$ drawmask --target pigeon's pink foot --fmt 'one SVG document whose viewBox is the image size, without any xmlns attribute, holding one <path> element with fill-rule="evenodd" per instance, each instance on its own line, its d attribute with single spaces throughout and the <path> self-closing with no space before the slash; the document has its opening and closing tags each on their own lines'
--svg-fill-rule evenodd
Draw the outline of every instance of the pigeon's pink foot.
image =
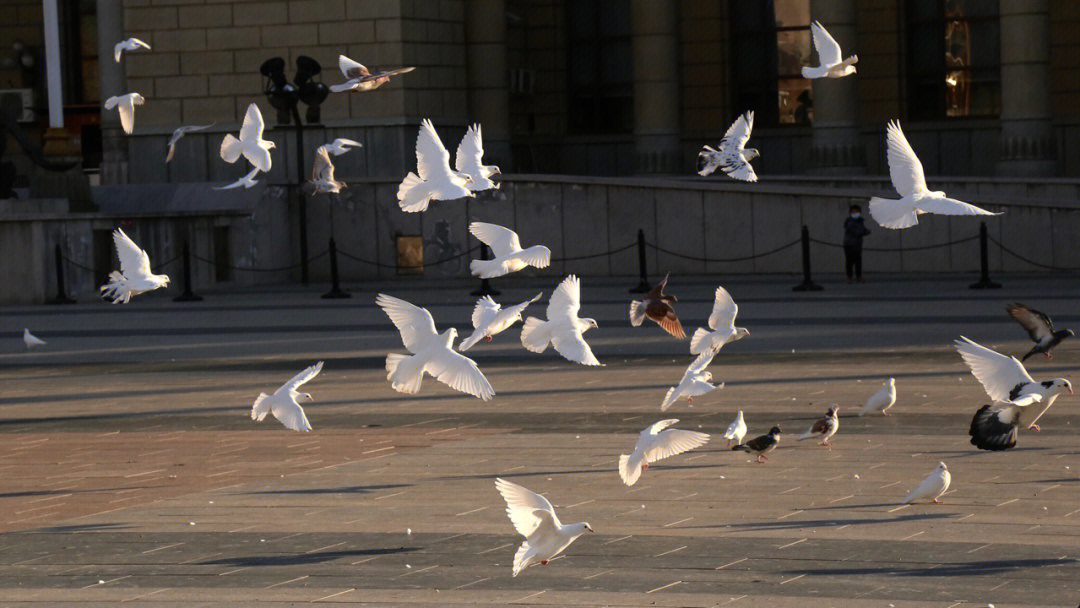
<svg viewBox="0 0 1080 608">
<path fill-rule="evenodd" d="M 648 470 L 649 466 L 649 464 L 643 464 L 642 469 L 644 470 Z"/>
<path fill-rule="evenodd" d="M 489 335 L 484 337 L 484 341 L 489 343 L 492 342 L 493 337 Z"/>
<path fill-rule="evenodd" d="M 689 404 L 692 404 L 693 402 L 693 398 L 689 396 L 687 400 Z"/>
<path fill-rule="evenodd" d="M 1028 427 L 1028 429 L 1037 432 L 1041 432 L 1041 428 L 1038 424 L 1033 424 Z"/>
<path fill-rule="evenodd" d="M 942 503 L 944 502 L 939 499 L 934 499 L 933 502 L 933 504 L 944 504 Z"/>
<path fill-rule="evenodd" d="M 883 411 L 882 414 L 887 417 L 891 415 L 886 412 L 888 411 Z"/>
<path fill-rule="evenodd" d="M 1046 352 L 1045 355 L 1047 360 L 1052 359 L 1052 355 L 1050 352 Z"/>
<path fill-rule="evenodd" d="M 822 446 L 831 446 L 831 444 L 827 441 L 829 440 L 826 440 L 821 443 Z"/>
<path fill-rule="evenodd" d="M 546 566 L 549 562 L 549 560 L 542 560 L 540 563 L 541 565 Z"/>
</svg>

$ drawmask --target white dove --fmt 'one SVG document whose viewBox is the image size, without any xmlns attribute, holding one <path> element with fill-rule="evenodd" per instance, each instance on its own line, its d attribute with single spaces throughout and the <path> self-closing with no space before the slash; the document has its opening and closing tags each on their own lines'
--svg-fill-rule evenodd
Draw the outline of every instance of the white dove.
<svg viewBox="0 0 1080 608">
<path fill-rule="evenodd" d="M 744 420 L 743 410 L 738 410 L 736 418 L 728 427 L 722 437 L 728 441 L 727 447 L 730 447 L 733 440 L 737 445 L 741 443 L 747 432 L 747 427 Z"/>
<path fill-rule="evenodd" d="M 38 338 L 31 333 L 28 328 L 24 328 L 23 340 L 28 351 L 34 347 L 46 345 L 46 342 Z"/>
<path fill-rule="evenodd" d="M 340 156 L 352 150 L 352 149 L 362 147 L 361 143 L 351 139 L 343 138 L 337 138 L 332 142 L 322 145 L 318 148 L 324 149 L 329 153 L 335 156 Z"/>
<path fill-rule="evenodd" d="M 213 190 L 228 190 L 238 188 L 242 186 L 246 189 L 253 187 L 259 182 L 253 178 L 259 173 L 258 167 L 253 167 L 251 171 L 236 181 L 228 185 L 220 187 L 214 187 Z"/>
<path fill-rule="evenodd" d="M 234 163 L 242 156 L 261 171 L 269 173 L 272 163 L 270 151 L 276 147 L 274 142 L 263 139 L 265 124 L 262 114 L 257 105 L 253 103 L 248 106 L 239 134 L 239 139 L 231 134 L 225 134 L 220 149 L 220 156 L 228 163 Z"/>
<path fill-rule="evenodd" d="M 156 275 L 151 272 L 149 255 L 137 245 L 118 227 L 113 233 L 113 238 L 122 271 L 113 271 L 109 276 L 109 282 L 100 288 L 101 296 L 112 300 L 112 304 L 121 303 L 128 303 L 133 296 L 167 286 L 170 278 L 166 275 Z"/>
<path fill-rule="evenodd" d="M 490 189 L 499 189 L 501 185 L 493 182 L 490 177 L 495 174 L 502 174 L 498 166 L 486 166 L 482 164 L 483 148 L 481 132 L 481 127 L 478 123 L 469 127 L 461 141 L 456 152 L 455 165 L 457 172 L 468 175 L 472 178 L 472 182 L 468 185 L 469 190 L 478 191 Z"/>
<path fill-rule="evenodd" d="M 681 397 L 686 396 L 688 403 L 693 403 L 693 397 L 706 394 L 718 388 L 722 388 L 724 384 L 715 385 L 710 382 L 713 378 L 711 372 L 706 371 L 714 356 L 714 352 L 705 352 L 698 356 L 686 370 L 679 384 L 669 389 L 661 405 L 661 411 L 665 411 Z"/>
<path fill-rule="evenodd" d="M 944 462 L 939 462 L 938 467 L 932 472 L 914 489 L 904 498 L 903 504 L 909 504 L 916 500 L 929 499 L 935 504 L 942 504 L 940 498 L 947 490 L 951 482 L 951 475 L 947 467 Z"/>
<path fill-rule="evenodd" d="M 641 432 L 632 454 L 619 456 L 619 474 L 626 486 L 633 486 L 639 478 L 643 471 L 648 469 L 651 463 L 700 447 L 709 441 L 710 436 L 704 433 L 667 428 L 677 423 L 679 419 L 668 419 L 657 422 Z"/>
<path fill-rule="evenodd" d="M 530 300 L 504 309 L 489 296 L 484 296 L 478 300 L 472 315 L 472 323 L 475 331 L 467 338 L 461 342 L 458 348 L 462 352 L 466 351 L 482 339 L 490 342 L 493 336 L 503 332 L 517 322 L 522 320 L 522 314 L 529 305 L 539 300 L 543 294 L 541 293 Z"/>
<path fill-rule="evenodd" d="M 363 65 L 343 55 L 339 55 L 339 69 L 348 81 L 344 83 L 330 86 L 330 90 L 335 93 L 339 92 L 350 91 L 360 92 L 372 90 L 388 82 L 391 76 L 411 72 L 416 67 L 407 67 L 388 70 L 382 70 L 372 73 Z"/>
<path fill-rule="evenodd" d="M 1073 389 L 1069 380 L 1061 378 L 1037 382 L 1031 377 L 1021 362 L 1014 357 L 1003 355 L 961 336 L 961 340 L 953 341 L 957 349 L 975 377 L 982 385 L 989 397 L 996 402 L 1008 403 L 1025 409 L 1022 414 L 1027 414 L 1026 407 L 1037 402 L 1041 404 L 1041 410 L 1029 420 L 1024 416 L 1024 423 L 1029 430 L 1039 431 L 1040 427 L 1035 423 L 1050 408 L 1064 390 L 1073 395 Z"/>
<path fill-rule="evenodd" d="M 175 152 L 175 147 L 178 141 L 188 133 L 190 132 L 203 130 L 211 127 L 217 123 L 212 123 L 207 125 L 185 126 L 181 126 L 174 131 L 167 144 L 168 150 L 165 162 L 168 163 L 173 159 Z"/>
<path fill-rule="evenodd" d="M 138 93 L 133 92 L 123 95 L 110 97 L 104 102 L 104 110 L 111 110 L 115 108 L 118 110 L 123 131 L 127 134 L 132 134 L 134 127 L 135 110 L 134 105 L 143 105 L 146 99 Z"/>
<path fill-rule="evenodd" d="M 889 123 L 887 130 L 887 156 L 892 184 L 901 197 L 897 200 L 872 197 L 869 203 L 869 210 L 874 220 L 884 227 L 892 229 L 904 229 L 918 224 L 918 214 L 930 213 L 948 215 L 1000 215 L 961 201 L 949 198 L 941 191 L 929 192 L 925 179 L 923 167 L 901 129 L 899 122 L 895 120 Z"/>
<path fill-rule="evenodd" d="M 565 359 L 589 366 L 598 366 L 602 365 L 596 358 L 588 344 L 584 341 L 583 333 L 589 329 L 598 327 L 596 320 L 589 318 L 581 318 L 577 316 L 580 309 L 580 280 L 574 275 L 569 275 L 556 289 L 550 299 L 547 309 L 547 322 L 534 317 L 526 318 L 521 334 L 521 342 L 529 351 L 542 354 L 550 342 Z"/>
<path fill-rule="evenodd" d="M 315 193 L 339 193 L 341 189 L 346 187 L 345 182 L 337 181 L 334 177 L 334 166 L 332 163 L 327 150 L 323 147 L 319 147 L 316 152 L 313 163 L 312 178 L 311 183 L 314 187 Z"/>
<path fill-rule="evenodd" d="M 424 119 L 421 125 L 416 143 L 417 173 L 410 172 L 399 186 L 397 197 L 401 208 L 407 212 L 421 212 L 426 210 L 432 200 L 452 200 L 476 196 L 468 187 L 470 180 L 469 176 L 451 171 L 449 163 L 450 157 L 429 119 Z"/>
<path fill-rule="evenodd" d="M 691 339 L 689 351 L 693 354 L 701 354 L 707 351 L 718 352 L 726 343 L 738 340 L 749 335 L 749 330 L 734 325 L 738 311 L 738 307 L 728 292 L 721 286 L 715 291 L 713 309 L 708 320 L 708 325 L 712 332 L 704 328 L 697 329 Z"/>
<path fill-rule="evenodd" d="M 896 403 L 896 393 L 895 378 L 890 378 L 883 385 L 882 389 L 868 398 L 863 409 L 859 412 L 858 416 L 862 416 L 876 412 L 881 412 L 883 416 L 890 416 L 886 411 Z"/>
<path fill-rule="evenodd" d="M 493 260 L 471 260 L 470 269 L 473 275 L 482 278 L 494 278 L 518 271 L 530 266 L 542 269 L 550 266 L 551 250 L 544 245 L 535 245 L 523 250 L 517 233 L 510 229 L 498 225 L 474 221 L 469 227 L 470 232 L 482 242 L 490 247 L 495 257 Z"/>
<path fill-rule="evenodd" d="M 749 161 L 761 155 L 757 149 L 744 147 L 750 137 L 753 125 L 753 110 L 739 116 L 726 132 L 717 149 L 706 145 L 699 154 L 698 161 L 698 172 L 702 177 L 713 173 L 719 166 L 725 174 L 735 179 L 751 182 L 755 182 L 759 180 Z"/>
<path fill-rule="evenodd" d="M 451 327 L 441 334 L 437 333 L 433 319 L 429 311 L 402 300 L 383 294 L 378 294 L 376 302 L 385 312 L 400 332 L 405 347 L 411 352 L 412 356 L 392 353 L 387 356 L 386 365 L 389 380 L 395 390 L 409 394 L 418 394 L 425 371 L 453 389 L 475 396 L 485 401 L 491 400 L 495 392 L 474 361 L 452 350 L 454 341 L 457 337 L 457 330 Z"/>
<path fill-rule="evenodd" d="M 839 78 L 856 73 L 856 69 L 854 65 L 859 59 L 854 55 L 846 59 L 842 59 L 842 53 L 839 45 L 823 26 L 816 21 L 810 25 L 814 46 L 818 53 L 820 63 L 818 67 L 803 66 L 802 71 L 803 78 L 812 79 L 825 77 L 832 78 Z"/>
<path fill-rule="evenodd" d="M 145 42 L 137 38 L 132 37 L 115 44 L 114 49 L 114 56 L 115 62 L 119 63 L 121 59 L 121 56 L 124 51 L 134 51 L 143 48 L 151 51 L 151 46 Z"/>
<path fill-rule="evenodd" d="M 507 505 L 506 511 L 516 531 L 527 539 L 515 553 L 513 565 L 514 578 L 525 568 L 535 564 L 546 565 L 580 536 L 586 532 L 594 532 L 588 522 L 562 524 L 555 513 L 552 505 L 546 498 L 519 485 L 497 478 L 495 484 Z"/>
<path fill-rule="evenodd" d="M 318 375 L 323 366 L 323 360 L 305 369 L 279 388 L 271 396 L 261 392 L 253 404 L 251 412 L 251 419 L 260 422 L 271 412 L 286 428 L 296 431 L 311 432 L 312 428 L 303 409 L 299 403 L 302 398 L 313 402 L 313 397 L 308 393 L 298 393 L 298 388 Z"/>
</svg>

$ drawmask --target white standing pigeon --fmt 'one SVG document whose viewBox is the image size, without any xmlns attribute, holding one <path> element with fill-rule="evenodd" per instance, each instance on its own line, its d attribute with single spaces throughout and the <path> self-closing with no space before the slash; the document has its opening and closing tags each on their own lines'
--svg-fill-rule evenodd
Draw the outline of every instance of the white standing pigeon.
<svg viewBox="0 0 1080 608">
<path fill-rule="evenodd" d="M 313 163 L 312 178 L 311 183 L 314 188 L 314 193 L 340 193 L 341 189 L 347 186 L 344 182 L 339 181 L 335 179 L 334 174 L 335 169 L 328 152 L 324 147 L 319 147 L 316 151 Z"/>
<path fill-rule="evenodd" d="M 257 105 L 253 103 L 248 106 L 239 134 L 238 138 L 229 133 L 224 136 L 220 149 L 220 156 L 228 163 L 234 163 L 242 156 L 262 172 L 269 172 L 272 165 L 270 151 L 276 147 L 274 142 L 263 139 L 265 124 L 262 114 Z"/>
<path fill-rule="evenodd" d="M 135 106 L 145 104 L 145 98 L 138 93 L 133 92 L 123 95 L 110 97 L 104 102 L 104 110 L 111 110 L 115 108 L 118 110 L 123 131 L 127 134 L 131 134 L 134 128 Z"/>
<path fill-rule="evenodd" d="M 212 124 L 204 125 L 182 126 L 174 130 L 174 131 L 167 144 L 168 150 L 165 162 L 168 163 L 173 159 L 175 152 L 175 147 L 178 141 L 186 135 L 187 133 L 206 129 L 212 127 L 215 123 L 210 123 Z"/>
<path fill-rule="evenodd" d="M 730 448 L 733 440 L 737 445 L 741 443 L 747 432 L 747 427 L 744 420 L 744 415 L 742 410 L 738 410 L 736 418 L 727 428 L 723 436 L 728 442 L 727 447 Z"/>
<path fill-rule="evenodd" d="M 103 298 L 112 299 L 112 304 L 121 303 L 128 303 L 133 296 L 167 286 L 170 278 L 166 275 L 156 275 L 151 272 L 150 261 L 147 253 L 136 245 L 121 229 L 117 228 L 113 233 L 113 238 L 122 270 L 112 272 L 109 276 L 109 282 L 99 288 Z"/>
<path fill-rule="evenodd" d="M 989 397 L 996 402 L 1006 403 L 1023 408 L 1039 402 L 1042 408 L 1032 418 L 1024 417 L 1028 430 L 1040 431 L 1040 427 L 1035 423 L 1050 408 L 1061 393 L 1067 390 L 1069 394 L 1073 394 L 1073 389 L 1069 380 L 1061 378 L 1037 382 L 1031 377 L 1021 362 L 1014 357 L 1003 355 L 961 336 L 960 340 L 954 341 L 957 349 L 975 377 L 982 385 Z"/>
<path fill-rule="evenodd" d="M 712 311 L 708 320 L 708 325 L 711 331 L 701 328 L 697 329 L 691 339 L 689 351 L 693 354 L 700 354 L 707 351 L 718 352 L 726 343 L 738 340 L 749 335 L 749 330 L 734 325 L 738 311 L 738 307 L 728 292 L 722 286 L 717 288 Z"/>
<path fill-rule="evenodd" d="M 46 345 L 46 342 L 33 335 L 28 329 L 29 328 L 24 328 L 23 340 L 28 351 L 34 347 Z"/>
<path fill-rule="evenodd" d="M 388 82 L 391 76 L 411 72 L 416 67 L 407 67 L 388 70 L 380 70 L 372 73 L 363 65 L 343 55 L 339 55 L 339 68 L 347 80 L 345 83 L 329 86 L 330 90 L 335 93 L 347 91 L 362 92 L 372 90 Z"/>
<path fill-rule="evenodd" d="M 470 232 L 482 242 L 489 246 L 495 257 L 491 260 L 471 260 L 470 269 L 473 275 L 482 278 L 494 278 L 518 271 L 530 266 L 542 269 L 550 266 L 551 250 L 544 245 L 535 245 L 526 249 L 522 249 L 518 235 L 515 231 L 498 225 L 480 222 L 472 222 L 469 227 Z"/>
<path fill-rule="evenodd" d="M 472 315 L 472 323 L 475 331 L 467 338 L 461 342 L 458 348 L 462 352 L 466 351 L 482 339 L 490 342 L 493 336 L 503 332 L 517 322 L 522 320 L 522 314 L 529 305 L 539 300 L 544 294 L 540 293 L 532 299 L 504 309 L 489 296 L 482 297 L 477 302 Z"/>
<path fill-rule="evenodd" d="M 361 143 L 351 139 L 343 138 L 337 138 L 332 142 L 322 145 L 318 148 L 324 149 L 329 153 L 335 156 L 340 156 L 352 150 L 352 149 L 362 147 Z"/>
<path fill-rule="evenodd" d="M 501 184 L 494 183 L 490 178 L 493 174 L 502 174 L 498 166 L 486 166 L 482 164 L 482 157 L 484 153 L 480 125 L 476 124 L 469 127 L 458 147 L 455 159 L 455 167 L 458 172 L 470 176 L 473 180 L 468 186 L 469 190 L 478 191 L 493 189 L 499 189 Z"/>
<path fill-rule="evenodd" d="M 842 58 L 842 52 L 838 43 L 820 23 L 816 21 L 810 25 L 814 46 L 818 53 L 820 63 L 818 67 L 803 66 L 802 71 L 803 78 L 812 79 L 825 77 L 832 78 L 840 78 L 856 73 L 855 63 L 859 60 L 855 54 L 846 60 Z"/>
<path fill-rule="evenodd" d="M 667 392 L 661 404 L 661 411 L 665 411 L 681 397 L 686 397 L 688 403 L 693 403 L 693 397 L 706 394 L 718 388 L 722 388 L 724 384 L 715 385 L 710 382 L 713 378 L 711 372 L 706 371 L 714 356 L 714 352 L 705 352 L 698 356 L 687 369 L 678 385 L 670 388 Z"/>
<path fill-rule="evenodd" d="M 947 467 L 944 462 L 939 462 L 938 467 L 932 472 L 914 489 L 904 498 L 903 504 L 909 504 L 917 500 L 928 499 L 935 504 L 942 504 L 940 498 L 947 490 L 951 482 L 951 475 Z"/>
<path fill-rule="evenodd" d="M 575 275 L 569 275 L 556 289 L 550 298 L 547 310 L 548 321 L 543 321 L 535 317 L 526 318 L 521 334 L 521 342 L 530 352 L 543 353 L 550 342 L 565 359 L 589 366 L 602 366 L 583 337 L 583 333 L 589 329 L 598 327 L 596 320 L 589 318 L 581 318 L 577 316 L 581 306 L 580 281 Z"/>
<path fill-rule="evenodd" d="M 882 389 L 868 398 L 859 414 L 860 417 L 875 412 L 881 412 L 883 416 L 890 416 L 886 411 L 896 403 L 896 393 L 895 378 L 890 377 L 883 385 Z"/>
<path fill-rule="evenodd" d="M 833 405 L 829 409 L 825 415 L 814 423 L 807 431 L 797 437 L 797 440 L 801 441 L 812 438 L 822 438 L 821 446 L 830 446 L 829 440 L 837 431 L 839 426 L 838 413 L 839 406 Z"/>
<path fill-rule="evenodd" d="M 114 47 L 114 56 L 115 62 L 119 63 L 123 52 L 126 51 L 134 51 L 143 48 L 151 51 L 151 46 L 145 42 L 137 38 L 132 37 L 115 44 Z"/>
<path fill-rule="evenodd" d="M 626 486 L 633 486 L 639 478 L 643 471 L 648 469 L 651 463 L 697 448 L 708 442 L 710 438 L 708 434 L 692 431 L 667 428 L 677 423 L 679 419 L 666 419 L 658 422 L 641 431 L 633 452 L 629 455 L 619 455 L 619 474 Z"/>
<path fill-rule="evenodd" d="M 555 513 L 552 505 L 546 498 L 519 485 L 497 478 L 496 487 L 507 504 L 506 511 L 516 531 L 527 539 L 515 553 L 513 565 L 513 576 L 515 577 L 528 566 L 536 564 L 545 565 L 585 532 L 594 532 L 588 522 L 562 524 Z"/>
<path fill-rule="evenodd" d="M 432 200 L 451 200 L 476 196 L 468 187 L 471 180 L 467 175 L 451 171 L 449 163 L 450 156 L 429 119 L 424 119 L 421 125 L 416 143 L 417 173 L 410 172 L 399 186 L 397 197 L 401 208 L 407 212 L 421 212 L 426 210 Z"/>
<path fill-rule="evenodd" d="M 214 187 L 213 190 L 228 190 L 242 187 L 246 189 L 253 187 L 258 183 L 258 180 L 254 179 L 259 172 L 258 167 L 253 167 L 251 171 L 236 181 L 228 185 L 220 187 Z"/>
<path fill-rule="evenodd" d="M 901 196 L 899 200 L 871 197 L 869 204 L 869 210 L 874 220 L 884 227 L 892 229 L 908 228 L 918 223 L 917 215 L 929 213 L 948 215 L 1000 215 L 961 201 L 949 198 L 941 191 L 932 192 L 928 190 L 922 165 L 901 129 L 899 121 L 889 122 L 887 130 L 887 157 L 892 185 Z"/>
<path fill-rule="evenodd" d="M 260 422 L 270 413 L 287 428 L 296 431 L 311 432 L 312 428 L 299 401 L 305 399 L 309 401 L 314 401 L 310 393 L 298 393 L 298 388 L 318 375 L 324 364 L 320 360 L 318 363 L 305 369 L 279 388 L 271 395 L 262 393 L 256 398 L 251 411 L 251 419 Z"/>
<path fill-rule="evenodd" d="M 418 394 L 425 371 L 452 389 L 472 395 L 486 401 L 490 400 L 495 393 L 489 382 L 472 359 L 453 351 L 453 344 L 458 335 L 456 329 L 450 328 L 441 334 L 437 332 L 432 316 L 428 310 L 391 296 L 378 294 L 376 302 L 389 317 L 399 331 L 405 347 L 411 352 L 412 356 L 392 353 L 387 356 L 386 365 L 389 380 L 395 390 L 409 394 Z"/>
<path fill-rule="evenodd" d="M 743 181 L 754 182 L 759 180 L 749 161 L 761 155 L 756 148 L 744 148 L 750 137 L 753 125 L 753 110 L 739 116 L 726 132 L 717 149 L 706 145 L 699 154 L 698 161 L 698 173 L 702 176 L 707 176 L 719 168 L 730 177 Z"/>
</svg>

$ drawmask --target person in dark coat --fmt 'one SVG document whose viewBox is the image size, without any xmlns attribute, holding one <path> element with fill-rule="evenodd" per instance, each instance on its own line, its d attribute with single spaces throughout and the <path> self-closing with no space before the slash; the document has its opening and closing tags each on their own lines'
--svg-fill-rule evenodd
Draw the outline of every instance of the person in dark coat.
<svg viewBox="0 0 1080 608">
<path fill-rule="evenodd" d="M 863 237 L 870 234 L 870 230 L 866 228 L 859 205 L 852 205 L 849 209 L 849 217 L 845 219 L 843 244 L 845 256 L 845 265 L 848 284 L 855 280 L 862 282 L 862 245 Z"/>
</svg>

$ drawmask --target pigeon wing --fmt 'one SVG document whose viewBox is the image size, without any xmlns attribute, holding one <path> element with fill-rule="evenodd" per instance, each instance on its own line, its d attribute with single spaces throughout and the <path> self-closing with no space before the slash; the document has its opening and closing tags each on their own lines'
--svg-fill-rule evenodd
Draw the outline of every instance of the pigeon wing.
<svg viewBox="0 0 1080 608">
<path fill-rule="evenodd" d="M 580 280 L 574 275 L 569 275 L 556 289 L 550 298 L 547 310 L 548 320 L 558 319 L 575 318 L 580 310 Z"/>
<path fill-rule="evenodd" d="M 753 125 L 753 119 L 754 115 L 753 110 L 739 116 L 729 128 L 721 142 L 720 147 L 723 151 L 741 150 L 749 140 Z"/>
<path fill-rule="evenodd" d="M 815 22 L 811 24 L 811 29 L 814 45 L 818 53 L 821 65 L 825 67 L 835 65 L 842 62 L 842 52 L 840 46 L 821 24 L 820 22 Z"/>
<path fill-rule="evenodd" d="M 474 329 L 478 329 L 483 326 L 487 325 L 497 314 L 501 310 L 501 306 L 497 303 L 489 296 L 484 296 L 478 300 L 474 309 L 471 319 Z"/>
<path fill-rule="evenodd" d="M 350 79 L 358 78 L 369 75 L 369 72 L 367 68 L 361 64 L 343 55 L 339 55 L 339 67 L 345 78 Z"/>
<path fill-rule="evenodd" d="M 537 301 L 542 298 L 542 292 L 531 299 L 527 301 L 510 307 L 505 310 L 511 315 L 523 313 L 526 308 L 531 304 Z"/>
<path fill-rule="evenodd" d="M 256 104 L 253 103 L 248 106 L 240 132 L 240 140 L 246 143 L 261 140 L 263 135 L 265 124 L 263 117 L 260 110 Z"/>
<path fill-rule="evenodd" d="M 647 462 L 653 462 L 673 456 L 699 447 L 707 443 L 710 437 L 708 434 L 692 431 L 669 429 L 658 434 L 646 456 Z"/>
<path fill-rule="evenodd" d="M 436 352 L 426 363 L 424 369 L 439 381 L 454 389 L 474 396 L 486 401 L 490 400 L 495 393 L 489 382 L 472 359 L 451 350 L 443 349 Z"/>
<path fill-rule="evenodd" d="M 124 96 L 118 100 L 117 106 L 123 131 L 128 134 L 132 134 L 134 127 L 134 110 L 135 100 L 130 96 Z"/>
<path fill-rule="evenodd" d="M 552 335 L 552 344 L 559 353 L 569 360 L 585 365 L 592 366 L 599 366 L 601 365 L 584 339 L 580 330 L 576 329 L 569 329 L 560 331 Z"/>
<path fill-rule="evenodd" d="M 686 339 L 686 334 L 676 314 L 669 305 L 665 316 L 657 321 L 658 325 L 668 333 L 674 337 L 680 339 Z"/>
<path fill-rule="evenodd" d="M 121 268 L 122 274 L 129 279 L 152 274 L 148 254 L 138 246 L 118 227 L 113 234 L 113 238 Z"/>
<path fill-rule="evenodd" d="M 716 289 L 713 308 L 707 323 L 711 329 L 716 330 L 722 327 L 727 328 L 734 328 L 734 324 L 738 311 L 738 307 L 726 289 L 721 286 Z"/>
<path fill-rule="evenodd" d="M 916 207 L 923 212 L 945 215 L 1000 215 L 1001 213 L 991 212 L 971 204 L 947 197 L 925 197 L 919 200 Z"/>
<path fill-rule="evenodd" d="M 537 515 L 536 511 L 544 511 L 549 512 L 556 528 L 561 525 L 550 502 L 546 498 L 519 485 L 497 478 L 496 487 L 502 496 L 507 505 L 506 511 L 517 532 L 527 538 L 543 523 L 543 518 Z"/>
<path fill-rule="evenodd" d="M 451 174 L 449 163 L 450 159 L 449 153 L 436 132 L 430 119 L 424 119 L 419 130 L 416 147 L 418 173 L 421 179 L 425 181 L 440 178 L 450 179 Z"/>
<path fill-rule="evenodd" d="M 897 192 L 903 197 L 908 197 L 921 193 L 928 192 L 923 167 L 921 162 L 910 145 L 903 132 L 898 121 L 891 121 L 887 129 L 887 157 L 891 180 Z"/>
<path fill-rule="evenodd" d="M 1013 357 L 1003 355 L 961 336 L 961 340 L 955 340 L 955 346 L 975 377 L 983 386 L 989 396 L 996 401 L 1010 402 L 1010 392 L 1019 384 L 1034 382 L 1020 361 Z"/>
<path fill-rule="evenodd" d="M 517 233 L 510 229 L 498 225 L 480 222 L 474 222 L 468 227 L 471 233 L 482 242 L 489 246 L 496 257 L 504 257 L 522 251 Z"/>
<path fill-rule="evenodd" d="M 286 406 L 278 406 L 273 408 L 272 412 L 275 417 L 284 426 L 289 429 L 296 431 L 310 431 L 312 428 L 303 409 L 299 404 L 290 403 Z"/>
<path fill-rule="evenodd" d="M 334 182 L 334 167 L 327 151 L 325 147 L 320 147 L 316 150 L 315 158 L 313 162 L 312 181 L 317 182 L 323 181 Z"/>
<path fill-rule="evenodd" d="M 404 345 L 409 351 L 414 352 L 428 340 L 437 335 L 433 319 L 429 311 L 400 299 L 383 294 L 377 294 L 376 304 L 382 308 L 400 332 Z"/>
<path fill-rule="evenodd" d="M 1034 342 L 1038 343 L 1052 336 L 1054 332 L 1052 321 L 1048 316 L 1041 312 L 1030 308 L 1025 305 L 1017 303 L 1006 307 L 1008 314 L 1022 326 L 1028 332 L 1029 336 Z"/>
<path fill-rule="evenodd" d="M 387 70 L 381 70 L 372 74 L 370 74 L 361 80 L 364 81 L 381 78 L 389 78 L 389 77 L 413 71 L 416 67 L 404 67 Z"/>
<path fill-rule="evenodd" d="M 456 152 L 455 165 L 456 171 L 472 175 L 479 175 L 481 170 L 483 151 L 480 127 L 479 125 L 472 125 L 467 131 L 460 143 Z"/>
<path fill-rule="evenodd" d="M 294 391 L 304 384 L 312 379 L 319 374 L 323 366 L 324 361 L 319 361 L 314 365 L 310 366 L 295 376 L 282 386 L 277 392 L 283 392 L 288 393 Z"/>
</svg>

